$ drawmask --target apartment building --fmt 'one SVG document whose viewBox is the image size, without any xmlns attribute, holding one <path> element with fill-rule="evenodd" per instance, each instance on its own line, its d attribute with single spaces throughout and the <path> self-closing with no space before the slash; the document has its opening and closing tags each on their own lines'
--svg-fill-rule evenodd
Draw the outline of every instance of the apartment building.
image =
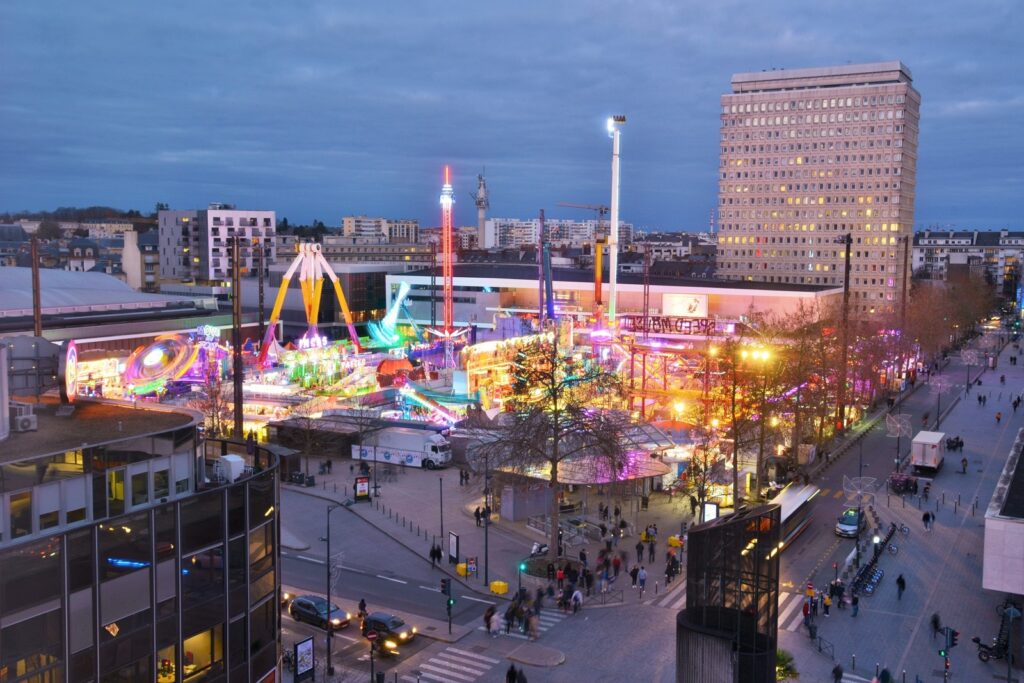
<svg viewBox="0 0 1024 683">
<path fill-rule="evenodd" d="M 1004 231 L 938 231 L 926 230 L 914 233 L 912 261 L 913 274 L 934 279 L 946 279 L 950 266 L 961 265 L 982 271 L 1002 295 L 1016 299 L 1016 289 L 1021 277 L 1021 267 L 1024 262 L 1024 232 Z"/>
<path fill-rule="evenodd" d="M 165 279 L 194 281 L 198 284 L 215 284 L 228 282 L 231 277 L 231 238 L 242 237 L 241 254 L 243 273 L 253 271 L 256 267 L 259 252 L 253 247 L 261 241 L 266 249 L 267 263 L 273 263 L 276 257 L 276 216 L 274 211 L 240 210 L 230 204 L 210 204 L 206 210 L 163 210 L 159 212 L 158 221 L 160 252 L 160 272 Z"/>
<path fill-rule="evenodd" d="M 897 61 L 879 63 L 734 74 L 731 93 L 721 96 L 721 143 L 719 189 L 718 275 L 723 278 L 787 283 L 841 285 L 844 278 L 844 236 L 851 235 L 851 311 L 860 317 L 893 312 L 908 274 L 904 266 L 913 226 L 920 96 L 913 86 L 909 68 Z"/>
<path fill-rule="evenodd" d="M 350 238 L 354 238 L 365 243 L 385 242 L 392 243 L 416 243 L 419 239 L 419 224 L 417 219 L 389 219 L 381 217 L 361 216 L 345 216 L 342 220 L 342 236 Z"/>
<path fill-rule="evenodd" d="M 489 218 L 485 224 L 485 246 L 502 248 L 537 245 L 540 233 L 540 218 L 523 220 L 516 218 Z M 605 220 L 594 220 L 578 221 L 562 219 L 546 219 L 544 223 L 547 241 L 553 245 L 580 247 L 599 238 L 607 239 L 609 232 L 609 222 Z M 619 244 L 627 244 L 632 241 L 634 228 L 631 223 L 619 222 Z"/>
</svg>

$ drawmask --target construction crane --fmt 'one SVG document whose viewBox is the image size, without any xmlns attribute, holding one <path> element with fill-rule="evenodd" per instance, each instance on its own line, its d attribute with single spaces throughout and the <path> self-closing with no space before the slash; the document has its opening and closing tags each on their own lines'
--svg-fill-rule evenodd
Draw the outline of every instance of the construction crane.
<svg viewBox="0 0 1024 683">
<path fill-rule="evenodd" d="M 606 237 L 595 234 L 594 253 L 594 294 L 595 314 L 599 314 L 597 310 L 602 304 L 602 290 L 603 268 L 602 263 L 604 246 L 608 243 Z M 609 214 L 609 207 L 602 205 L 578 204 L 559 201 L 558 206 L 591 210 L 596 212 L 598 216 L 598 227 L 603 229 L 605 217 Z"/>
<path fill-rule="evenodd" d="M 591 210 L 597 212 L 599 219 L 603 219 L 609 214 L 609 207 L 602 205 L 579 204 L 564 202 L 559 202 L 558 206 Z"/>
</svg>

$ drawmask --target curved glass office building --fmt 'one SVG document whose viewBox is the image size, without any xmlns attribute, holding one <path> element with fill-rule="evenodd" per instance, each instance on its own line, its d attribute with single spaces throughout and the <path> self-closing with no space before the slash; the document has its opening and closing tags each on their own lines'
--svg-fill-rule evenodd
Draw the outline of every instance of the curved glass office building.
<svg viewBox="0 0 1024 683">
<path fill-rule="evenodd" d="M 200 415 L 189 411 L 80 401 L 71 415 L 58 415 L 57 404 L 36 404 L 15 404 L 39 430 L 14 432 L 0 444 L 0 682 L 156 682 L 275 681 L 279 644 L 278 601 L 278 464 L 272 454 L 257 446 L 203 438 Z"/>
</svg>

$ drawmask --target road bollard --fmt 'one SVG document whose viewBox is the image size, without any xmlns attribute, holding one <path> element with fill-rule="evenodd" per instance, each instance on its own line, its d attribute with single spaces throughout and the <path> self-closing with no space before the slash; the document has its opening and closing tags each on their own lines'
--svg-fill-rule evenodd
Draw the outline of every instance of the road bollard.
<svg viewBox="0 0 1024 683">
<path fill-rule="evenodd" d="M 906 672 L 904 669 L 902 672 L 902 683 L 906 683 Z"/>
<path fill-rule="evenodd" d="M 851 671 L 855 671 L 856 669 L 856 655 L 852 653 L 851 658 L 852 658 Z"/>
<path fill-rule="evenodd" d="M 954 513 L 955 515 L 959 513 L 958 512 L 959 501 L 955 501 L 954 504 Z"/>
<path fill-rule="evenodd" d="M 880 671 L 880 665 L 877 661 L 876 663 L 876 670 L 875 675 L 876 677 L 879 675 Z"/>
<path fill-rule="evenodd" d="M 906 498 L 905 496 L 901 496 L 903 504 L 902 506 L 905 510 L 906 504 Z"/>
<path fill-rule="evenodd" d="M 659 588 L 659 584 L 658 581 L 655 581 L 654 588 L 655 586 L 655 595 L 658 595 Z"/>
<path fill-rule="evenodd" d="M 945 502 L 945 491 L 943 491 L 942 494 L 942 503 L 944 506 Z"/>
</svg>

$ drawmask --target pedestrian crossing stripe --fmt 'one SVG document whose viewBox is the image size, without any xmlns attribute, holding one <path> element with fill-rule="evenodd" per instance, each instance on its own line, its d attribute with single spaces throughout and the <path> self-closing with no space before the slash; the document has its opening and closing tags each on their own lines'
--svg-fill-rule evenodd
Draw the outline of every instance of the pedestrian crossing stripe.
<svg viewBox="0 0 1024 683">
<path fill-rule="evenodd" d="M 870 679 L 862 677 L 852 674 L 844 674 L 842 678 L 842 683 L 870 683 Z"/>
<path fill-rule="evenodd" d="M 678 581 L 679 586 L 664 594 L 645 601 L 645 604 L 653 605 L 659 607 L 677 610 L 685 609 L 686 599 L 686 579 L 684 578 Z"/>
<path fill-rule="evenodd" d="M 805 597 L 802 593 L 780 592 L 778 603 L 778 628 L 794 632 L 798 630 L 803 624 L 802 607 Z M 684 578 L 681 586 L 677 589 L 664 595 L 646 602 L 646 604 L 678 611 L 686 608 L 686 582 Z"/>
<path fill-rule="evenodd" d="M 547 631 L 569 615 L 554 608 L 553 609 L 543 610 L 538 618 L 538 633 L 542 633 Z M 515 626 L 509 633 L 505 633 L 505 623 L 503 615 L 500 615 L 498 634 L 502 636 L 506 636 L 524 640 L 528 640 L 528 635 L 520 632 Z M 482 625 L 476 629 L 480 631 L 487 631 L 486 627 Z"/>
<path fill-rule="evenodd" d="M 501 660 L 475 653 L 456 647 L 449 647 L 417 666 L 418 676 L 407 674 L 401 676 L 400 680 L 412 683 L 425 680 L 446 683 L 471 683 L 490 671 L 495 665 L 500 664 Z"/>
</svg>

